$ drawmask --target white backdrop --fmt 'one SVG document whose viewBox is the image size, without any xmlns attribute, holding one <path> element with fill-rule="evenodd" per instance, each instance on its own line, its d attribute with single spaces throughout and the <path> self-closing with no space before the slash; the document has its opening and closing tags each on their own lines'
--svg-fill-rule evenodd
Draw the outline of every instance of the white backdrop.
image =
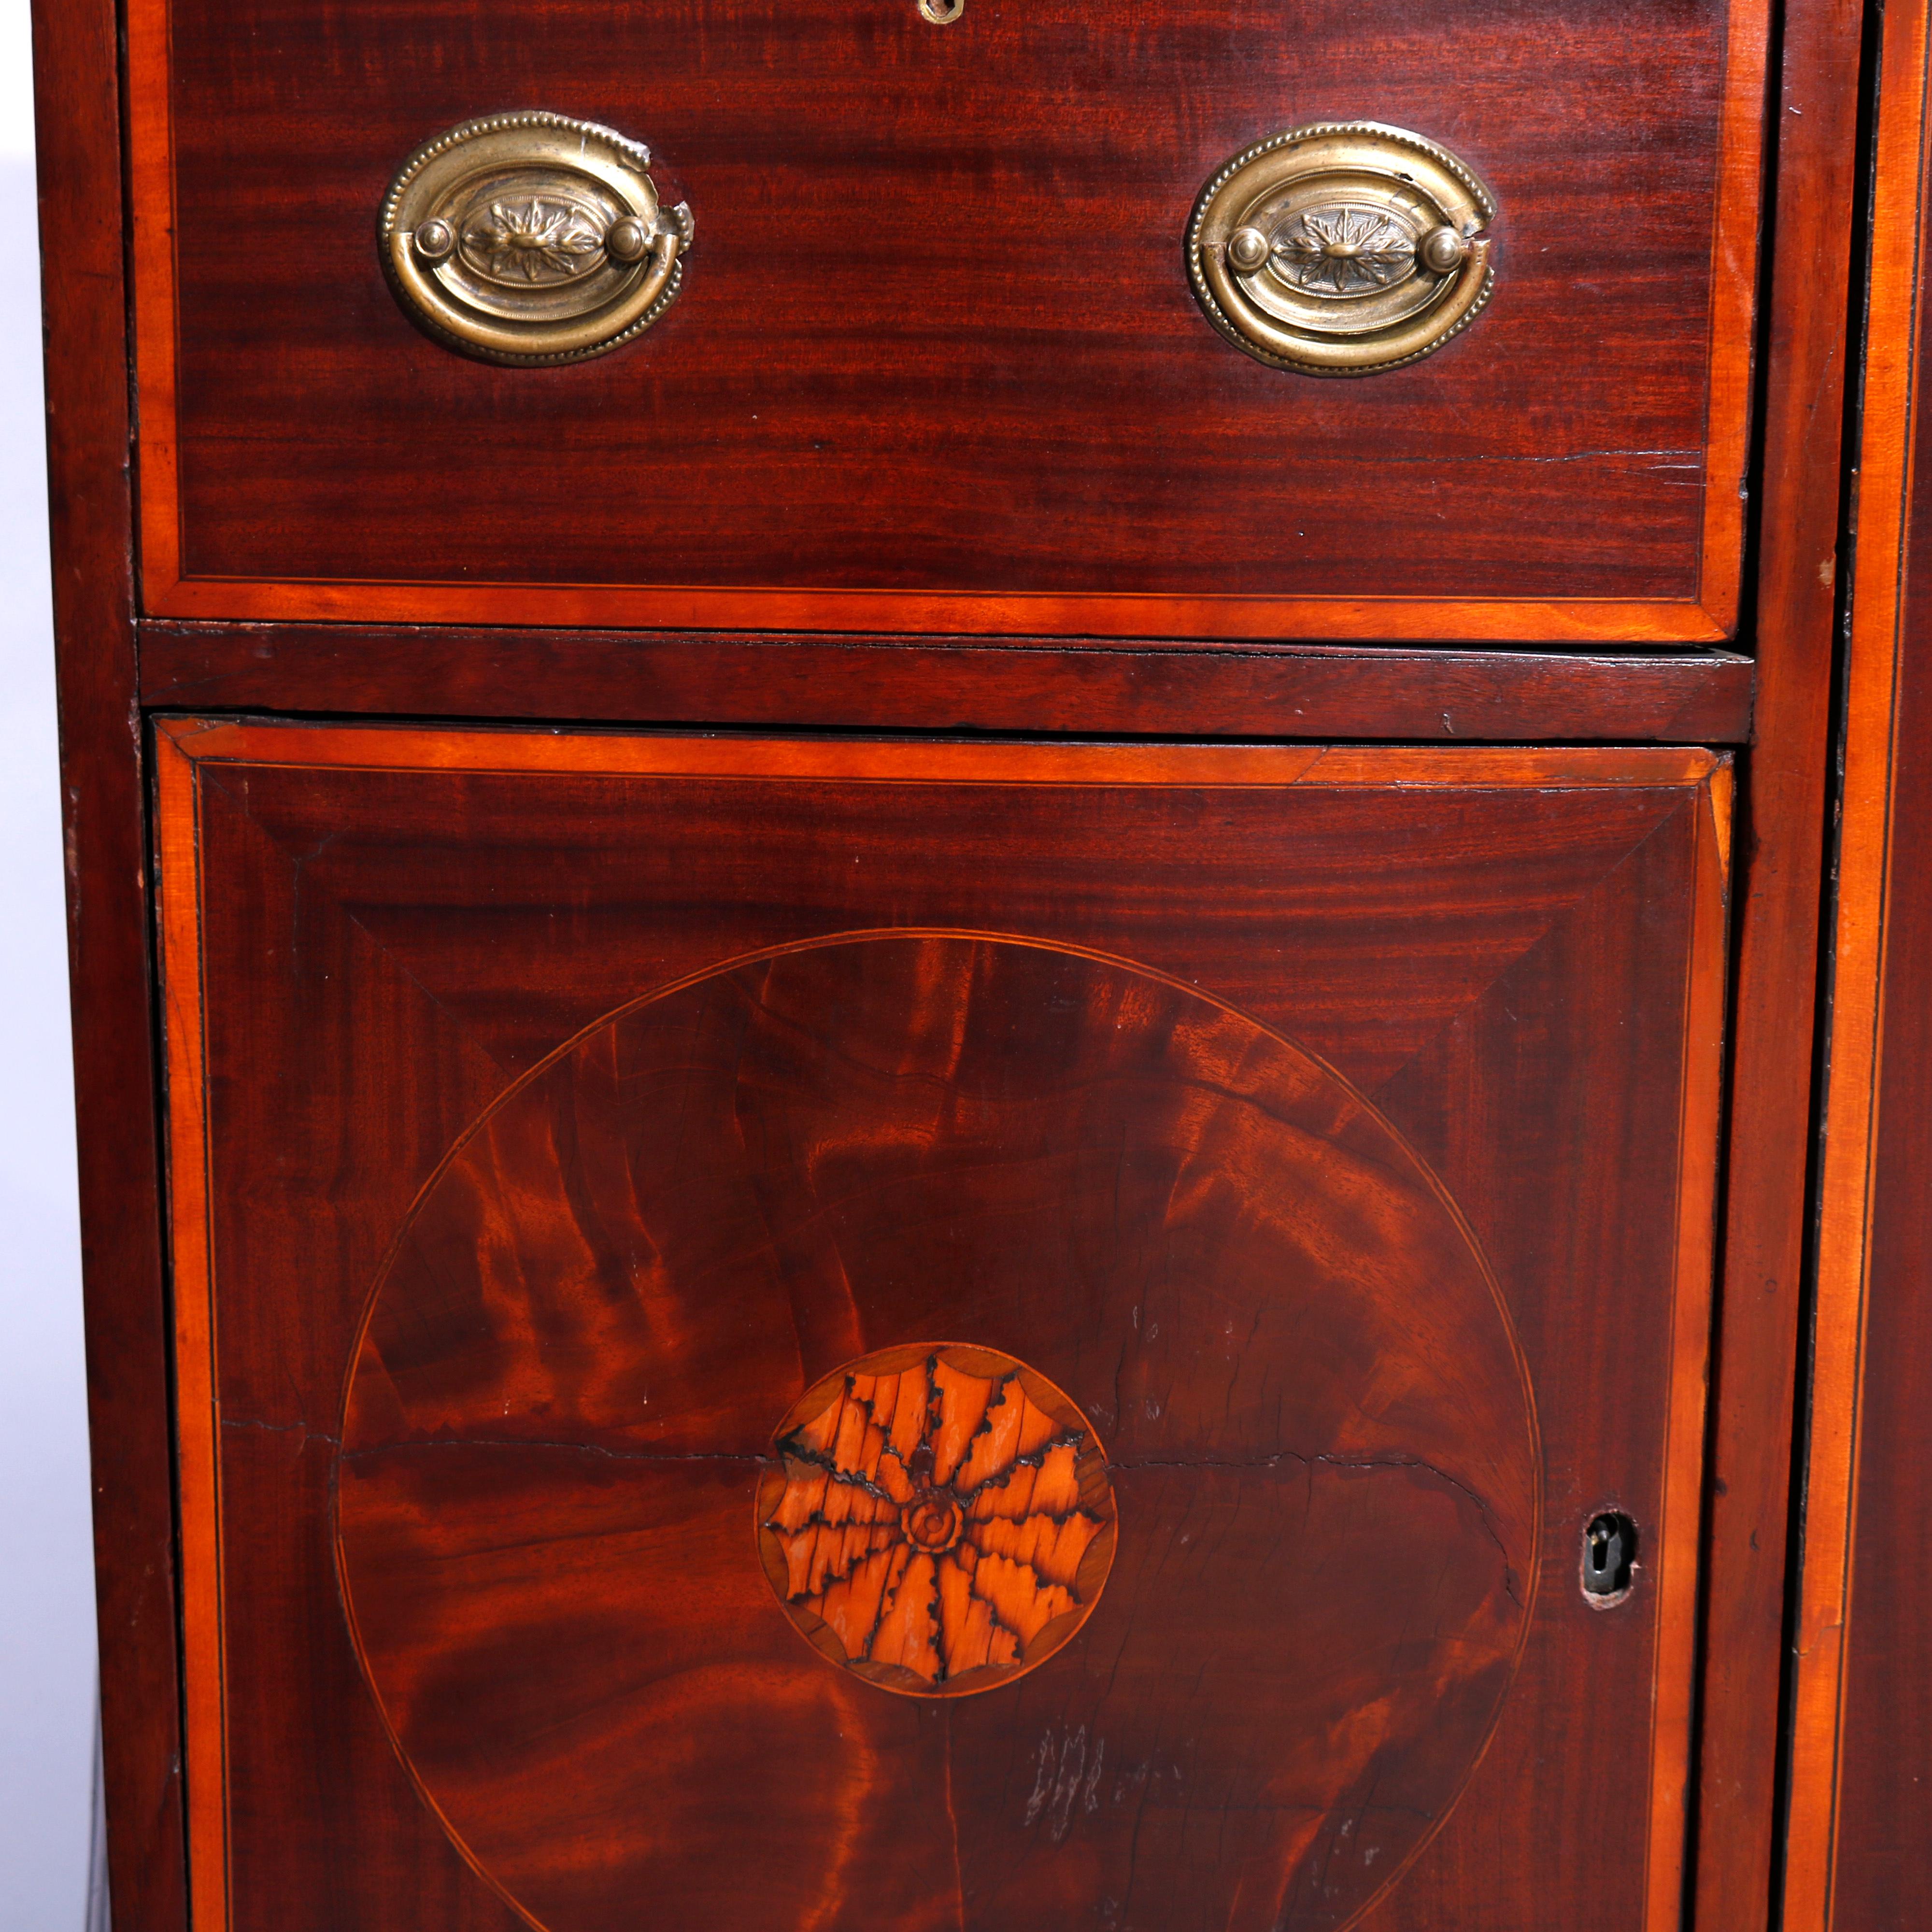
<svg viewBox="0 0 1932 1932">
<path fill-rule="evenodd" d="M 16 250 L 0 286 L 0 1004 L 14 1034 L 0 1073 L 0 1216 L 6 1263 L 0 1279 L 0 1932 L 80 1932 L 87 1922 L 94 1730 L 95 1658 L 52 648 L 49 612 L 38 294 L 32 254 Z M 28 0 L 0 0 L 0 203 L 22 214 L 34 206 Z"/>
</svg>

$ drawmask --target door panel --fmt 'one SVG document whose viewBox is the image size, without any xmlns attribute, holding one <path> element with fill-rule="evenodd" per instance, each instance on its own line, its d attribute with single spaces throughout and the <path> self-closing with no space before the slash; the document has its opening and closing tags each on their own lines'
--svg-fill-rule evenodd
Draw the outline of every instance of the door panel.
<svg viewBox="0 0 1932 1932">
<path fill-rule="evenodd" d="M 603 1928 L 660 1910 L 691 1926 L 1542 1927 L 1556 1895 L 1582 1928 L 1676 1923 L 1688 1745 L 1729 769 L 1708 752 L 1053 748 L 236 725 L 182 721 L 159 736 L 196 1912 L 199 1925 Z M 1637 1526 L 1628 1594 L 1592 1601 L 1579 1580 L 1584 1524 L 1613 1510 Z M 1579 1846 L 1625 1846 L 1576 1886 Z"/>
<path fill-rule="evenodd" d="M 572 0 L 519 15 L 439 0 L 318 10 L 308 0 L 142 0 L 131 10 L 146 603 L 154 614 L 1214 638 L 1344 636 L 1710 641 L 1729 633 L 1736 609 L 1766 8 L 1756 0 L 1575 0 L 1540 10 L 1476 0 L 1398 12 L 1316 0 L 1293 11 L 1221 0 L 1168 0 L 1132 20 L 1066 1 L 975 0 L 942 26 L 908 0 L 610 10 Z M 1398 125 L 1447 148 L 1494 191 L 1494 292 L 1468 327 L 1426 360 L 1354 379 L 1320 379 L 1262 364 L 1218 334 L 1191 292 L 1183 242 L 1197 195 L 1242 150 L 1293 128 L 1355 117 Z M 386 284 L 374 231 L 387 187 L 412 151 L 457 124 L 510 109 L 544 109 L 609 125 L 650 146 L 654 179 L 696 222 L 676 301 L 641 337 L 600 359 L 551 368 L 471 362 L 413 328 Z"/>
</svg>

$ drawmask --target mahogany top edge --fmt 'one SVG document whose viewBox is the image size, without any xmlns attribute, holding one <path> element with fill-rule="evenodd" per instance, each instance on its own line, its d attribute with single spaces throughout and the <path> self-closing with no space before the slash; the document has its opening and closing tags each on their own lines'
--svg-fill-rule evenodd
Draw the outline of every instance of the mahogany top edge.
<svg viewBox="0 0 1932 1932">
<path fill-rule="evenodd" d="M 667 724 L 1248 738 L 1276 736 L 1440 742 L 1618 741 L 1738 745 L 1750 742 L 1755 679 L 1753 662 L 1730 652 L 1583 653 L 1566 651 L 1292 644 L 1204 652 L 1186 644 L 1087 640 L 680 634 L 348 626 L 146 623 L 140 626 L 140 702 L 150 709 Z"/>
</svg>

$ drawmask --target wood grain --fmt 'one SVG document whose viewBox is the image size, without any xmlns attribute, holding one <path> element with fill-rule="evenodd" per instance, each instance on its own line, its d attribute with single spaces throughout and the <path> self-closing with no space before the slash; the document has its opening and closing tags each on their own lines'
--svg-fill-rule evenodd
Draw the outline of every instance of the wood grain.
<svg viewBox="0 0 1932 1932">
<path fill-rule="evenodd" d="M 116 10 L 92 0 L 39 0 L 32 10 L 48 473 L 81 1232 L 108 1891 L 115 1923 L 137 1932 L 183 1932 L 187 1920 L 167 1325 L 164 1298 L 158 1114 L 143 796 L 147 778 L 137 706 L 122 112 Z"/>
<path fill-rule="evenodd" d="M 1708 1235 L 1725 766 L 1693 749 L 1535 752 L 892 745 L 169 723 L 164 753 L 199 802 L 199 873 L 164 820 L 163 890 L 199 935 L 216 1385 L 189 1436 L 218 1444 L 229 1890 L 203 1876 L 196 1922 L 500 1932 L 512 1914 L 418 1792 L 495 1833 L 478 1864 L 565 1903 L 558 1924 L 599 1923 L 598 1872 L 649 1843 L 730 1835 L 710 1880 L 671 1870 L 686 1922 L 745 1923 L 741 1893 L 764 1886 L 778 1925 L 849 1908 L 868 1919 L 1044 1925 L 1114 1898 L 1124 1924 L 1194 1928 L 1186 1886 L 1223 1888 L 1215 1922 L 1333 1927 L 1388 1871 L 1404 1834 L 1433 1834 L 1376 1921 L 1406 1932 L 1474 1913 L 1504 1932 L 1546 1925 L 1547 1900 L 1569 1880 L 1565 1847 L 1597 1831 L 1638 1848 L 1574 1910 L 1582 1932 L 1676 1922 Z M 1105 1592 L 1066 1648 L 1016 1683 L 978 1696 L 895 1698 L 812 1653 L 771 1598 L 754 1534 L 759 1475 L 790 1400 L 873 1337 L 851 1295 L 902 1311 L 898 1340 L 958 1334 L 1039 1368 L 1078 1403 L 1106 1446 L 1122 1540 Z M 1230 1220 L 1213 1174 L 1282 1148 L 1290 1172 L 1378 1148 L 1354 1193 L 1268 1185 L 1353 1286 L 1323 1300 L 1324 1333 L 1349 1308 L 1481 1316 L 1482 1299 L 1445 1292 L 1486 1255 L 1538 1396 L 1545 1528 L 1493 1603 L 1534 1598 L 1494 1739 L 1446 1822 L 1442 1753 L 1467 1752 L 1481 1670 L 1419 1731 L 1346 1726 L 1304 1762 L 1387 1768 L 1317 1804 L 1296 1856 L 1288 1787 L 1205 1775 L 1214 1750 L 1258 1748 L 1228 1678 L 1134 1662 L 1167 1625 L 1218 1618 L 1207 1654 L 1256 1685 L 1352 1654 L 1342 1636 L 1408 1612 L 1397 1552 L 1438 1549 L 1431 1610 L 1379 1653 L 1389 1669 L 1523 1533 L 1501 1358 L 1470 1336 L 1324 1348 L 1224 1334 L 1239 1270 L 1202 1273 L 1180 1231 L 1218 1225 L 1261 1256 L 1265 1214 Z M 1209 1094 L 1175 1109 L 1144 1076 L 1178 1055 L 1264 1087 L 1284 1072 L 1304 1112 L 1247 1121 L 1197 1185 L 1166 1186 L 1130 1144 L 1196 1144 Z M 344 1490 L 354 1605 L 418 1784 L 391 1754 L 337 1604 L 329 1530 L 333 1418 L 368 1315 L 382 1372 L 356 1378 L 344 1467 L 382 1508 L 358 1516 Z M 1371 1386 L 1400 1468 L 1270 1462 L 1278 1449 L 1353 1458 L 1320 1401 L 1282 1404 L 1268 1365 L 1348 1394 L 1354 1363 L 1414 1365 Z M 1581 1525 L 1599 1508 L 1627 1508 L 1645 1526 L 1644 1568 L 1630 1601 L 1591 1610 L 1574 1581 Z M 703 1204 L 736 1173 L 763 1176 L 753 1216 L 778 1236 L 706 1280 L 698 1240 L 735 1224 Z M 1398 1268 L 1360 1267 L 1371 1231 L 1460 1215 L 1420 1250 L 1444 1292 L 1418 1303 Z M 966 1011 L 1005 1017 L 961 1035 L 957 979 L 938 969 L 963 944 L 1035 958 Z M 946 1190 L 1024 1194 L 1026 1148 L 1054 1210 L 1024 1224 L 945 1210 Z M 762 1838 L 778 1725 L 788 1736 L 864 1741 L 817 1751 Z M 691 1581 L 613 1622 L 606 1555 Z M 627 1104 L 626 1070 L 692 1068 L 682 1112 Z M 1132 1072 L 1088 1098 L 1029 1112 L 1028 1093 L 1085 1094 L 1077 1053 Z M 610 1229 L 655 1198 L 650 1225 L 676 1237 L 647 1262 Z M 553 1171 L 568 1222 L 488 1174 Z M 757 1636 L 736 1663 L 680 1670 L 730 1630 Z M 735 1012 L 764 1042 L 740 1059 L 706 1032 Z M 839 1179 L 884 1160 L 909 1184 L 856 1193 Z M 1285 1650 L 1268 1640 L 1278 1616 L 1335 1633 Z M 520 1807 L 487 1792 L 549 1754 Z M 889 1078 L 890 1041 L 946 1078 Z M 817 1042 L 871 1041 L 835 1080 Z M 1295 1537 L 1270 1534 L 1270 1510 L 1316 1507 Z M 1004 1160 L 933 1163 L 935 1148 L 998 1148 Z M 614 1164 L 598 1118 L 643 1138 Z M 1214 1563 L 1226 1588 L 1161 1597 Z M 644 1305 L 619 1287 L 634 1267 L 663 1286 Z M 1430 1456 L 1430 1432 L 1461 1432 L 1456 1456 Z M 827 946 L 828 935 L 890 928 L 892 937 Z"/>
<path fill-rule="evenodd" d="M 1729 766 L 1722 756 L 1702 748 L 1433 747 L 1329 746 L 1084 745 L 1080 743 L 845 742 L 697 734 L 600 734 L 429 729 L 392 723 L 314 724 L 208 718 L 158 721 L 164 740 L 197 764 L 254 764 L 271 746 L 278 766 L 411 772 L 433 770 L 494 773 L 564 772 L 761 780 L 773 784 L 820 781 L 964 786 L 1066 784 L 1104 789 L 1196 786 L 1277 790 L 1317 774 L 1322 788 L 1390 787 L 1444 790 L 1481 788 L 1677 788 L 1701 784 Z"/>
<path fill-rule="evenodd" d="M 828 1890 L 856 1917 L 870 1904 L 838 1872 L 899 1862 L 926 1923 L 1007 1920 L 1044 1931 L 1128 1898 L 1144 1923 L 1255 1928 L 1348 1922 L 1397 1876 L 1448 1812 L 1493 1727 L 1528 1626 L 1538 1532 L 1537 1442 L 1522 1364 L 1498 1294 L 1454 1211 L 1396 1136 L 1335 1076 L 1245 1020 L 1158 977 L 1056 949 L 961 935 L 902 933 L 756 956 L 619 1015 L 534 1072 L 469 1134 L 414 1210 L 377 1293 L 349 1394 L 338 1490 L 342 1570 L 364 1662 L 412 1770 L 478 1868 L 554 1932 L 617 1925 L 641 1895 L 692 1926 L 805 1922 Z M 1078 1860 L 1042 1868 L 1036 1814 L 995 1798 L 1006 1754 L 1031 1743 L 1004 1687 L 1042 1670 L 1036 1703 L 1081 1708 L 1128 1766 L 1186 1745 L 1188 1778 L 1230 1798 L 1211 1870 L 1136 1845 L 1136 1807 L 1093 1798 Z M 908 1836 L 894 1807 L 848 1812 L 835 1844 L 786 1876 L 736 1852 L 746 1812 L 770 1841 L 801 1846 L 818 1832 L 825 1788 L 800 1766 L 872 1765 L 872 1789 L 920 1779 L 904 1714 L 879 1689 L 964 1696 L 950 1733 L 958 1826 Z M 904 1497 L 959 1498 L 970 1526 L 938 1563 L 897 1534 L 892 1467 L 827 1516 L 824 1470 L 878 1466 L 842 1365 L 809 1420 L 808 1384 L 854 1345 L 919 1355 Z M 699 1684 L 826 1671 L 776 1612 L 766 1578 L 775 1560 L 795 1621 L 873 1691 L 822 1708 L 730 1698 L 734 1801 L 694 1817 L 673 1787 L 708 1777 L 702 1736 L 663 1756 Z M 988 1396 L 1026 1357 L 1051 1371 L 1038 1443 L 1066 1443 L 1046 1523 L 1077 1546 L 1026 1564 L 994 1476 L 1012 1472 Z M 559 1746 L 636 1801 L 592 1868 L 562 1858 Z M 1334 1828 L 1371 1790 L 1376 1858 L 1354 1856 Z M 922 1335 L 940 1325 L 975 1348 L 936 1352 L 931 1436 Z M 1120 1390 L 1142 1334 L 1161 1365 L 1130 1405 Z M 1076 1574 L 1110 1525 L 1108 1585 Z M 1102 1407 L 1113 1411 L 1105 1462 L 1080 1454 Z M 761 1570 L 753 1531 L 788 1540 Z M 542 1534 L 503 1535 L 509 1503 Z M 995 1616 L 974 1650 L 971 1603 Z"/>
<path fill-rule="evenodd" d="M 1795 0 L 1784 8 L 1777 112 L 1754 631 L 1759 676 L 1754 742 L 1743 772 L 1723 1246 L 1724 1282 L 1715 1344 L 1706 1610 L 1696 1841 L 1695 1922 L 1712 1932 L 1761 1932 L 1771 1913 L 1788 1579 L 1787 1554 L 1813 1118 L 1813 1049 L 1834 662 L 1847 323 L 1858 164 L 1859 73 L 1866 11 L 1853 0 Z"/>
<path fill-rule="evenodd" d="M 1922 1015 L 1928 964 L 1925 828 L 1932 780 L 1924 755 L 1926 608 L 1916 580 L 1932 526 L 1916 460 L 1924 425 L 1928 15 L 1922 3 L 1888 9 L 1882 54 L 1856 541 L 1832 948 L 1833 975 L 1799 1606 L 1794 1666 L 1791 1789 L 1782 1908 L 1790 1932 L 1906 1927 L 1918 1921 L 1928 1877 L 1927 1804 L 1915 1774 L 1932 1726 L 1922 1681 L 1932 1640 L 1915 1569 L 1898 1556 L 1898 1529 L 1922 1507 L 1928 1256 L 1924 1193 L 1932 1046 Z"/>
<path fill-rule="evenodd" d="M 1265 6 L 1178 0 L 1128 31 L 1067 1 L 986 0 L 943 34 L 898 0 L 760 4 L 722 39 L 692 0 L 627 20 L 615 42 L 606 9 L 561 0 L 489 37 L 452 0 L 323 16 L 279 1 L 139 0 L 130 10 L 146 608 L 172 616 L 1247 638 L 1312 637 L 1710 644 L 1729 634 L 1737 608 L 1766 11 L 1763 0 L 1585 0 L 1531 16 L 1506 0 L 1475 0 L 1370 22 L 1343 0 L 1318 0 L 1287 38 Z M 562 370 L 501 370 L 452 356 L 412 329 L 383 286 L 370 231 L 389 174 L 421 140 L 514 95 L 619 125 L 648 139 L 693 202 L 701 231 L 676 308 L 630 351 Z M 1413 126 L 1464 154 L 1502 197 L 1498 292 L 1477 327 L 1424 363 L 1354 382 L 1286 376 L 1233 351 L 1194 308 L 1179 238 L 1198 188 L 1228 155 L 1269 131 L 1344 110 Z M 1614 209 L 1614 268 L 1599 239 Z"/>
<path fill-rule="evenodd" d="M 1022 649 L 962 639 L 769 638 L 301 626 L 183 626 L 148 622 L 140 632 L 143 701 L 160 708 L 526 718 L 537 700 L 550 718 L 572 721 L 1251 736 L 1540 742 L 1560 740 L 1738 744 L 1750 737 L 1753 668 L 1748 659 L 1727 652 L 1607 653 L 1308 646 L 1208 652 L 1180 643 L 1135 647 L 1034 640 Z"/>
</svg>

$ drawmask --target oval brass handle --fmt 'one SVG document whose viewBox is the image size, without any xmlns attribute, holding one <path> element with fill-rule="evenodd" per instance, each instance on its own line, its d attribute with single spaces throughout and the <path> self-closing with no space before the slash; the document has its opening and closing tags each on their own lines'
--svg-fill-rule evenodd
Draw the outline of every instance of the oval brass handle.
<svg viewBox="0 0 1932 1932">
<path fill-rule="evenodd" d="M 1264 363 L 1318 375 L 1360 375 L 1395 367 L 1432 352 L 1468 326 L 1488 301 L 1493 280 L 1490 243 L 1481 232 L 1496 214 L 1494 198 L 1476 174 L 1442 147 L 1396 128 L 1363 122 L 1313 124 L 1280 134 L 1245 149 L 1217 171 L 1201 192 L 1186 232 L 1190 281 L 1204 312 L 1236 345 Z"/>
<path fill-rule="evenodd" d="M 416 150 L 394 179 L 382 206 L 380 227 L 384 271 L 406 311 L 438 340 L 473 356 L 512 364 L 556 364 L 602 354 L 636 338 L 662 315 L 680 291 L 694 227 L 688 206 L 664 208 L 648 170 L 650 157 L 644 146 L 604 127 L 544 112 L 486 116 L 454 127 Z"/>
</svg>

